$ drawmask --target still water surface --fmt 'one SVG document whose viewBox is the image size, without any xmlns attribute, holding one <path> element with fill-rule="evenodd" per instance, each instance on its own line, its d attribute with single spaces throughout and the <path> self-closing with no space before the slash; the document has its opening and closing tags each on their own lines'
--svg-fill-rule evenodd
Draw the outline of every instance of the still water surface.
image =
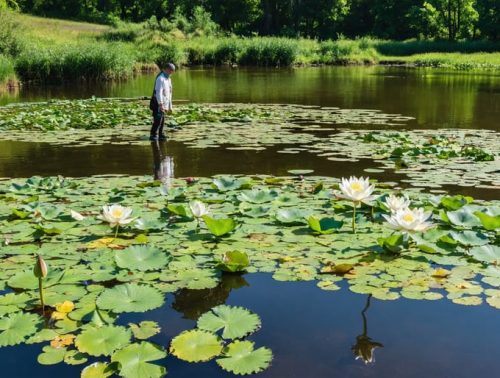
<svg viewBox="0 0 500 378">
<path fill-rule="evenodd" d="M 498 352 L 500 348 L 500 312 L 488 306 L 459 306 L 447 301 L 412 301 L 404 299 L 389 302 L 372 299 L 366 313 L 366 335 L 384 346 L 375 350 L 375 364 L 367 365 L 355 359 L 351 349 L 364 327 L 363 312 L 369 297 L 352 293 L 345 287 L 339 292 L 321 291 L 314 283 L 278 282 L 263 273 L 241 276 L 226 276 L 217 288 L 208 290 L 183 290 L 168 297 L 164 307 L 144 314 L 120 316 L 119 324 L 152 319 L 160 323 L 163 331 L 152 340 L 166 347 L 171 338 L 183 330 L 193 327 L 198 316 L 213 306 L 224 303 L 245 306 L 262 317 L 263 328 L 250 338 L 259 346 L 269 346 L 276 356 L 271 368 L 259 376 L 265 377 L 375 377 L 455 377 L 499 377 Z M 499 130 L 500 108 L 500 76 L 450 73 L 434 70 L 415 70 L 375 67 L 329 67 L 281 70 L 211 69 L 182 70 L 175 75 L 175 97 L 180 101 L 209 102 L 293 103 L 347 108 L 378 109 L 385 113 L 396 113 L 417 118 L 406 126 L 412 128 L 478 128 Z M 188 149 L 182 143 L 170 142 L 160 145 L 110 145 L 79 147 L 61 147 L 40 143 L 0 142 L 0 177 L 26 177 L 36 174 L 78 176 L 119 173 L 137 175 L 154 173 L 154 155 L 171 156 L 175 164 L 175 176 L 207 176 L 217 174 L 267 174 L 284 175 L 288 169 L 303 168 L 315 169 L 316 174 L 337 177 L 361 173 L 364 168 L 376 166 L 369 160 L 353 163 L 329 161 L 305 152 L 297 155 L 278 154 L 275 147 L 260 152 Z M 1 94 L 0 103 L 47 100 L 52 98 L 133 97 L 150 95 L 154 75 L 143 75 L 127 82 L 51 87 L 24 87 L 18 94 Z M 77 377 L 81 368 L 64 365 L 41 366 L 35 361 L 42 345 L 1 348 L 2 377 Z M 215 363 L 189 364 L 169 357 L 159 363 L 166 365 L 171 377 L 227 377 Z M 386 172 L 379 179 L 397 182 L 398 174 Z M 460 188 L 461 193 L 474 194 L 474 189 Z"/>
</svg>

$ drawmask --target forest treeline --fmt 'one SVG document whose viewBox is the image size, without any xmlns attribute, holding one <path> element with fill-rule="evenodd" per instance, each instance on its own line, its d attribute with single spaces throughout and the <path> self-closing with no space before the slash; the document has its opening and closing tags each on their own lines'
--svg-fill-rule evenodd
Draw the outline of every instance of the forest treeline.
<svg viewBox="0 0 500 378">
<path fill-rule="evenodd" d="M 444 39 L 448 40 L 473 39 L 483 39 L 498 40 L 500 36 L 500 0 L 146 0 L 0 0 L 0 5 L 4 3 L 23 12 L 44 16 L 116 24 L 121 21 L 140 22 L 149 20 L 153 17 L 159 21 L 185 18 L 189 20 L 200 6 L 206 10 L 220 31 L 245 36 L 255 35 L 316 38 L 321 39 L 354 38 L 366 36 L 383 39 L 402 40 L 413 38 L 420 39 Z"/>
</svg>

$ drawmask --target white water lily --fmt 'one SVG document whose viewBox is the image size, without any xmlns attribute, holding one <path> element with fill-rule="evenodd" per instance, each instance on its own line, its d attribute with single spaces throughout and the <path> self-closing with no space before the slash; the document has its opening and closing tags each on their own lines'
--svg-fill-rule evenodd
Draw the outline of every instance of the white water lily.
<svg viewBox="0 0 500 378">
<path fill-rule="evenodd" d="M 391 194 L 391 195 L 386 198 L 385 201 L 385 205 L 390 209 L 391 213 L 394 213 L 400 210 L 403 210 L 409 207 L 411 203 L 409 199 L 405 197 L 401 197 L 395 196 Z"/>
<path fill-rule="evenodd" d="M 432 212 L 425 212 L 425 210 L 421 208 L 409 209 L 411 208 L 407 208 L 396 211 L 389 216 L 384 214 L 383 216 L 386 220 L 391 228 L 408 232 L 421 232 L 425 231 L 434 226 L 432 222 L 429 222 L 432 216 Z"/>
<path fill-rule="evenodd" d="M 78 212 L 71 210 L 70 212 L 70 216 L 75 220 L 77 221 L 81 221 L 85 219 L 85 216 L 84 216 Z"/>
<path fill-rule="evenodd" d="M 194 202 L 190 202 L 189 206 L 192 213 L 195 218 L 200 218 L 204 216 L 205 215 L 209 214 L 209 209 L 207 205 L 200 201 L 192 201 Z"/>
<path fill-rule="evenodd" d="M 107 222 L 113 227 L 116 227 L 115 238 L 117 237 L 120 226 L 126 225 L 130 223 L 135 219 L 131 217 L 133 209 L 119 205 L 112 205 L 110 206 L 103 206 L 103 210 L 102 219 Z"/>
<path fill-rule="evenodd" d="M 375 188 L 374 185 L 370 185 L 369 178 L 357 178 L 352 176 L 348 179 L 342 178 L 341 183 L 339 186 L 341 191 L 340 197 L 350 200 L 357 203 L 360 202 L 366 203 L 374 199 L 374 195 L 373 197 L 372 194 Z"/>
<path fill-rule="evenodd" d="M 356 214 L 356 206 L 362 202 L 367 204 L 376 197 L 371 195 L 375 189 L 374 185 L 370 185 L 368 176 L 366 179 L 362 177 L 359 178 L 352 176 L 348 179 L 342 178 L 339 186 L 341 191 L 339 197 L 349 200 L 353 202 L 352 227 L 353 233 L 357 232 L 355 226 Z"/>
</svg>

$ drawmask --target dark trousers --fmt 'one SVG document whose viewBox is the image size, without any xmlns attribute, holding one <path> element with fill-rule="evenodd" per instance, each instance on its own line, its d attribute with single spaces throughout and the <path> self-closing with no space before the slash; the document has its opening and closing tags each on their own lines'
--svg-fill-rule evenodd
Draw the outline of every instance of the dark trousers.
<svg viewBox="0 0 500 378">
<path fill-rule="evenodd" d="M 165 116 L 164 111 L 163 113 L 158 105 L 157 107 L 156 107 L 152 110 L 153 116 L 153 122 L 150 134 L 152 135 L 150 136 L 162 136 L 163 134 L 163 130 L 164 126 Z"/>
</svg>

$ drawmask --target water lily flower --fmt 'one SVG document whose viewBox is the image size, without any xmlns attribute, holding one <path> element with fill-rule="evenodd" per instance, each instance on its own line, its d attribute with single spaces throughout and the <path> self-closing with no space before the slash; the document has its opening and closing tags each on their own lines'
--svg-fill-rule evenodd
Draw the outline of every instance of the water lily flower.
<svg viewBox="0 0 500 378">
<path fill-rule="evenodd" d="M 103 210 L 102 219 L 109 223 L 112 227 L 126 225 L 133 221 L 134 219 L 130 217 L 133 210 L 130 208 L 119 205 L 112 205 L 110 206 L 103 206 Z"/>
<path fill-rule="evenodd" d="M 386 198 L 384 204 L 390 209 L 391 213 L 394 213 L 400 210 L 403 210 L 409 207 L 411 203 L 409 199 L 405 197 L 401 197 L 395 196 L 391 194 L 391 195 Z"/>
<path fill-rule="evenodd" d="M 207 205 L 200 201 L 192 201 L 194 202 L 190 202 L 189 206 L 192 213 L 195 218 L 200 218 L 204 216 L 209 214 L 209 209 Z"/>
<path fill-rule="evenodd" d="M 119 205 L 112 205 L 110 206 L 103 206 L 103 210 L 102 219 L 107 222 L 113 227 L 116 227 L 115 238 L 117 237 L 120 226 L 126 225 L 130 223 L 135 219 L 131 217 L 133 209 Z"/>
<path fill-rule="evenodd" d="M 434 226 L 432 222 L 429 222 L 429 220 L 432 216 L 432 212 L 426 212 L 421 208 L 409 209 L 411 208 L 407 208 L 396 211 L 389 216 L 384 214 L 383 216 L 386 220 L 391 228 L 408 232 L 421 232 L 425 231 Z"/>
<path fill-rule="evenodd" d="M 85 219 L 85 216 L 84 216 L 78 212 L 71 210 L 70 212 L 70 216 L 75 220 L 77 221 L 81 221 Z"/>
<path fill-rule="evenodd" d="M 356 206 L 360 203 L 367 203 L 367 204 L 375 198 L 372 194 L 375 188 L 374 185 L 370 185 L 369 178 L 357 178 L 352 176 L 348 179 L 342 178 L 341 183 L 339 186 L 341 191 L 339 197 L 349 200 L 353 202 L 353 209 L 352 226 L 353 232 L 355 232 L 355 228 Z"/>
</svg>

